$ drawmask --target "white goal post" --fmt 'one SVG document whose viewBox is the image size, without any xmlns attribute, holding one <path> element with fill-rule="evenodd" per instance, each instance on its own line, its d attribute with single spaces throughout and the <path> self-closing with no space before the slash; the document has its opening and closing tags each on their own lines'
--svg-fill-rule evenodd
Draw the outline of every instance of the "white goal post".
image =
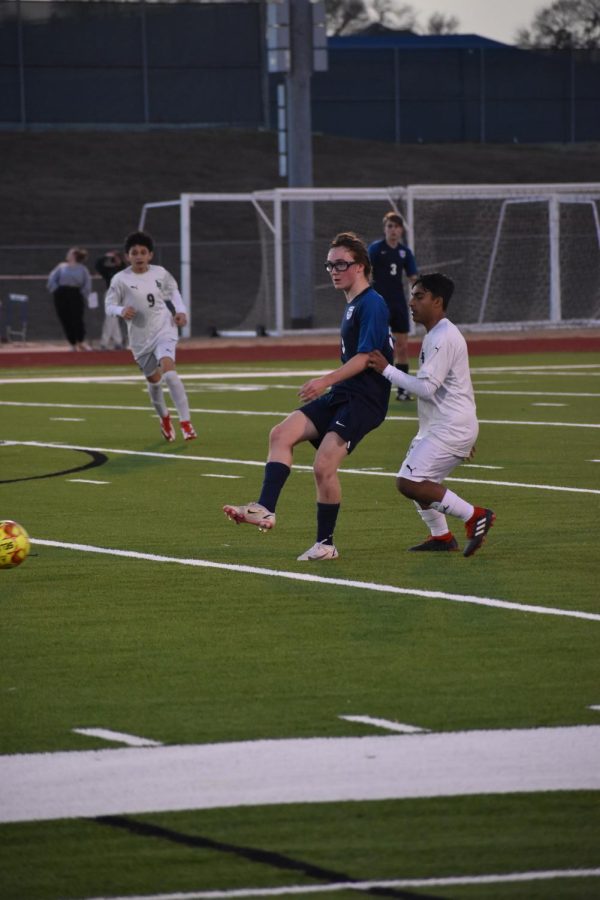
<svg viewBox="0 0 600 900">
<path fill-rule="evenodd" d="M 452 301 L 452 318 L 460 326 L 471 330 L 597 323 L 600 313 L 600 184 L 453 185 L 419 185 L 376 188 L 285 188 L 247 193 L 184 193 L 176 200 L 144 204 L 139 227 L 149 227 L 159 244 L 171 244 L 173 260 L 179 255 L 180 288 L 190 317 L 184 334 L 293 334 L 337 331 L 341 309 L 322 267 L 330 239 L 339 231 L 354 230 L 368 243 L 382 236 L 382 217 L 390 208 L 401 212 L 407 224 L 407 244 L 414 250 L 420 272 L 444 271 L 454 279 L 457 288 Z M 178 223 L 164 221 L 164 208 L 178 210 Z"/>
</svg>

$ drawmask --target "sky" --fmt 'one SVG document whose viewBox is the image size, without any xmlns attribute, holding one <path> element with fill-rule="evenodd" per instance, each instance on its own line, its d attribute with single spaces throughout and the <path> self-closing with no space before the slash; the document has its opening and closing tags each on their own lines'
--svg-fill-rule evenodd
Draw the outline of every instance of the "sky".
<svg viewBox="0 0 600 900">
<path fill-rule="evenodd" d="M 420 21 L 424 26 L 431 12 L 440 12 L 458 17 L 460 21 L 458 33 L 473 33 L 506 43 L 514 43 L 514 37 L 517 30 L 524 27 L 529 27 L 537 10 L 549 6 L 553 0 L 414 0 L 412 4 L 418 12 Z"/>
</svg>

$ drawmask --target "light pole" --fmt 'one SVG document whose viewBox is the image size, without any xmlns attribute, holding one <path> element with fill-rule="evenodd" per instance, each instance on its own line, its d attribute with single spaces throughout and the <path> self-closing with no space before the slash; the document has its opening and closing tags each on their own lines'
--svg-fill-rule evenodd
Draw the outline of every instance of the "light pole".
<svg viewBox="0 0 600 900">
<path fill-rule="evenodd" d="M 281 84 L 278 91 L 279 171 L 283 177 L 287 174 L 289 187 L 313 187 L 311 92 L 311 78 L 313 71 L 327 69 L 325 17 L 323 0 L 269 0 L 267 8 L 267 42 L 269 71 L 285 73 L 285 90 Z M 290 201 L 288 217 L 289 235 L 289 267 L 290 323 L 292 328 L 310 328 L 313 324 L 314 258 L 314 214 L 312 201 Z"/>
</svg>

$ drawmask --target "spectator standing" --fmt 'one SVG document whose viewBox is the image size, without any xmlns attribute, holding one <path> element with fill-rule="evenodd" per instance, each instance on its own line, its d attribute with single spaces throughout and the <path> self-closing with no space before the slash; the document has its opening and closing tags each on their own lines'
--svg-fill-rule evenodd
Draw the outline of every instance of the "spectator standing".
<svg viewBox="0 0 600 900">
<path fill-rule="evenodd" d="M 178 328 L 187 322 L 185 307 L 176 282 L 172 275 L 161 266 L 151 264 L 154 252 L 153 238 L 148 234 L 139 230 L 127 236 L 125 243 L 125 252 L 130 265 L 112 277 L 105 299 L 106 316 L 120 316 L 127 322 L 130 347 L 136 362 L 146 378 L 151 401 L 160 419 L 161 432 L 166 441 L 175 441 L 176 435 L 164 397 L 163 384 L 167 386 L 178 413 L 183 437 L 187 442 L 197 436 L 190 419 L 189 403 L 184 386 L 175 368 L 175 356 L 178 339 Z"/>
<path fill-rule="evenodd" d="M 47 289 L 53 295 L 56 312 L 67 339 L 74 351 L 83 351 L 92 349 L 86 341 L 84 314 L 85 306 L 91 290 L 91 276 L 84 263 L 88 255 L 87 250 L 77 247 L 73 247 L 68 251 L 65 261 L 57 265 L 50 273 L 47 284 Z"/>
<path fill-rule="evenodd" d="M 467 540 L 463 555 L 469 557 L 480 548 L 496 517 L 491 509 L 473 505 L 445 487 L 442 482 L 462 461 L 473 456 L 479 428 L 470 373 L 467 345 L 462 333 L 447 317 L 447 308 L 454 289 L 452 280 L 440 272 L 418 277 L 412 286 L 410 305 L 414 321 L 423 325 L 426 331 L 419 358 L 420 366 L 416 377 L 408 375 L 388 364 L 384 356 L 376 351 L 369 354 L 369 365 L 395 385 L 411 391 L 418 397 L 419 430 L 398 473 L 397 486 L 399 491 L 414 502 L 421 518 L 430 531 L 430 537 L 424 542 L 409 549 L 413 551 L 455 551 L 459 546 L 447 523 L 446 515 L 454 516 L 464 521 Z"/>
<path fill-rule="evenodd" d="M 115 316 L 105 315 L 100 342 L 101 349 L 122 349 L 126 344 L 126 328 L 122 324 L 123 320 Z M 113 276 L 127 267 L 128 263 L 123 254 L 116 250 L 110 250 L 97 260 L 95 264 L 96 272 L 104 279 L 107 290 L 108 289 Z"/>
<path fill-rule="evenodd" d="M 403 271 L 411 284 L 418 275 L 416 260 L 410 248 L 404 243 L 406 231 L 403 218 L 396 211 L 389 211 L 383 218 L 384 238 L 370 244 L 368 250 L 373 270 L 373 287 L 385 300 L 389 310 L 391 330 L 395 339 L 394 354 L 394 364 L 401 372 L 409 373 L 408 343 L 409 323 L 409 313 L 403 285 Z M 403 388 L 397 388 L 397 399 L 402 401 L 411 400 L 411 395 Z"/>
</svg>

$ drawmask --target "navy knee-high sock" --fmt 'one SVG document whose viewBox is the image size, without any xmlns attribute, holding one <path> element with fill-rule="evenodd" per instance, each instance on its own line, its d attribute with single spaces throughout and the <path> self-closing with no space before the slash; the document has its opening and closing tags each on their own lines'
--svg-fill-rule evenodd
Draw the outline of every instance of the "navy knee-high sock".
<svg viewBox="0 0 600 900">
<path fill-rule="evenodd" d="M 329 544 L 333 544 L 333 536 L 340 507 L 340 504 L 330 504 L 317 502 L 317 542 L 325 542 Z"/>
<path fill-rule="evenodd" d="M 265 466 L 264 477 L 261 493 L 258 502 L 271 512 L 275 512 L 276 507 L 280 493 L 291 471 L 290 467 L 280 462 L 267 462 Z"/>
</svg>

